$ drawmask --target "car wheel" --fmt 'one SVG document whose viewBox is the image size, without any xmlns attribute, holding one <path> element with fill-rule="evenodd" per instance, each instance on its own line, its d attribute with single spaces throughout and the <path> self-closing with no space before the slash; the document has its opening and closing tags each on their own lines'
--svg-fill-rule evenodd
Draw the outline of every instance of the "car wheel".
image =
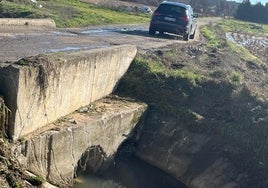
<svg viewBox="0 0 268 188">
<path fill-rule="evenodd" d="M 164 35 L 164 32 L 163 31 L 159 31 L 160 36 L 161 35 Z"/>
<path fill-rule="evenodd" d="M 184 34 L 183 36 L 183 40 L 186 41 L 190 40 L 189 39 L 189 34 Z"/>
<path fill-rule="evenodd" d="M 156 31 L 156 30 L 150 27 L 149 30 L 149 35 L 155 35 Z"/>
<path fill-rule="evenodd" d="M 194 33 L 189 36 L 190 39 L 194 39 L 195 34 L 196 30 L 193 32 Z"/>
</svg>

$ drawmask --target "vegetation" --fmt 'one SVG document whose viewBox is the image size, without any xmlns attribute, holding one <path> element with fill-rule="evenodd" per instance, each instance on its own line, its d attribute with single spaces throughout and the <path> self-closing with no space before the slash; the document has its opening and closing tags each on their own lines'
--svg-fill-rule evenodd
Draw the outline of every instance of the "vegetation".
<svg viewBox="0 0 268 188">
<path fill-rule="evenodd" d="M 228 47 L 230 50 L 230 51 L 234 52 L 234 53 L 239 55 L 244 61 L 248 61 L 251 62 L 257 66 L 258 66 L 263 63 L 262 62 L 259 58 L 255 56 L 251 53 L 250 52 L 250 51 L 243 47 L 235 44 L 231 42 L 228 42 Z"/>
<path fill-rule="evenodd" d="M 113 10 L 76 0 L 60 0 L 38 1 L 38 3 L 33 3 L 27 0 L 2 0 L 0 4 L 0 17 L 19 18 L 49 18 L 53 19 L 58 27 L 73 27 L 93 25 L 108 24 L 135 23 L 148 22 L 149 18 L 149 15 L 126 12 L 121 9 Z M 252 6 L 249 0 L 245 0 L 240 4 L 224 0 L 217 0 L 213 1 L 205 0 L 182 0 L 181 2 L 189 3 L 193 6 L 194 10 L 202 15 L 233 16 L 241 20 L 262 23 L 268 23 L 268 13 L 267 6 L 264 6 L 260 3 Z M 153 6 L 157 6 L 163 0 L 127 0 L 134 2 Z M 253 14 L 248 14 L 249 11 Z"/>
<path fill-rule="evenodd" d="M 92 25 L 115 24 L 124 24 L 148 22 L 149 16 L 145 14 L 137 14 L 120 11 L 111 10 L 106 8 L 99 7 L 95 5 L 82 2 L 78 0 L 67 0 L 45 1 L 38 1 L 43 6 L 39 7 L 26 1 L 24 2 L 8 1 L 5 0 L 1 1 L 0 14 L 1 17 L 26 18 L 49 18 L 53 19 L 58 27 L 75 27 Z"/>
<path fill-rule="evenodd" d="M 137 98 L 146 102 L 150 105 L 151 113 L 158 113 L 178 119 L 178 126 L 191 129 L 212 132 L 221 136 L 239 145 L 253 159 L 254 163 L 253 168 L 264 169 L 268 172 L 268 141 L 267 137 L 268 129 L 268 103 L 265 102 L 268 97 L 266 89 L 268 85 L 261 73 L 267 69 L 265 63 L 250 53 L 250 51 L 226 40 L 224 32 L 228 30 L 229 32 L 237 30 L 232 25 L 233 21 L 227 19 L 227 24 L 222 21 L 202 28 L 202 32 L 206 38 L 207 44 L 191 45 L 171 45 L 169 50 L 162 51 L 160 50 L 139 55 L 132 64 L 124 78 L 120 83 L 117 90 L 118 94 L 131 96 Z M 250 23 L 246 23 L 238 22 L 245 27 L 250 28 Z M 262 64 L 262 66 L 249 66 L 252 62 L 257 65 Z M 243 30 L 250 33 L 250 30 Z"/>
<path fill-rule="evenodd" d="M 0 98 L 0 133 L 1 137 L 0 138 L 2 138 L 6 136 L 7 131 L 6 129 L 8 122 L 10 114 L 10 110 L 8 108 L 5 104 L 3 99 L 1 95 Z"/>
<path fill-rule="evenodd" d="M 255 23 L 250 22 L 246 22 L 232 19 L 223 19 L 217 22 L 221 25 L 221 27 L 226 33 L 229 32 L 242 32 L 254 35 L 268 35 L 268 25 L 263 25 Z"/>
<path fill-rule="evenodd" d="M 242 85 L 243 83 L 243 77 L 240 73 L 236 72 L 232 72 L 231 75 L 228 75 L 228 79 L 231 84 L 236 87 L 238 87 Z"/>
<path fill-rule="evenodd" d="M 254 22 L 259 23 L 263 23 L 267 24 L 268 22 L 268 4 L 267 2 L 265 6 L 260 3 L 260 2 L 255 5 L 252 5 L 250 1 L 251 0 L 243 0 L 243 1 L 238 7 L 235 17 L 238 19 L 246 21 Z"/>
<path fill-rule="evenodd" d="M 190 4 L 193 6 L 194 10 L 202 15 L 224 16 L 234 16 L 238 19 L 245 21 L 255 22 L 260 23 L 268 23 L 268 2 L 264 5 L 260 3 L 260 2 L 255 5 L 251 4 L 251 0 L 243 0 L 242 3 L 237 3 L 236 1 L 218 0 L 180 0 L 180 2 L 182 2 Z M 158 4 L 162 2 L 162 0 L 127 0 L 125 1 L 140 2 L 145 4 L 157 6 Z"/>
<path fill-rule="evenodd" d="M 222 39 L 218 37 L 217 38 L 216 27 L 209 27 L 211 28 L 204 26 L 206 27 L 202 27 L 201 31 L 204 37 L 207 38 L 207 46 L 210 48 L 220 48 L 225 45 L 225 41 L 224 40 L 220 40 Z"/>
<path fill-rule="evenodd" d="M 196 83 L 203 79 L 203 76 L 190 70 L 184 69 L 175 70 L 166 66 L 169 66 L 160 61 L 157 61 L 157 55 L 151 53 L 152 57 L 144 57 L 140 56 L 136 58 L 132 64 L 128 73 L 125 79 L 123 79 L 118 88 L 118 92 L 122 92 L 126 95 L 145 101 L 149 104 L 151 104 L 152 110 L 160 111 L 162 114 L 171 115 L 184 114 L 184 117 L 192 116 L 182 104 L 184 103 L 192 88 L 196 87 Z M 177 93 L 182 89 L 183 93 Z M 175 57 L 173 53 L 173 58 Z"/>
<path fill-rule="evenodd" d="M 36 177 L 31 177 L 27 180 L 30 184 L 31 182 L 31 185 L 36 186 L 40 186 L 44 183 L 44 179 L 42 177 L 34 176 Z"/>
<path fill-rule="evenodd" d="M 202 32 L 207 40 L 206 44 L 170 46 L 169 50 L 150 51 L 144 54 L 139 54 L 129 68 L 128 72 L 118 86 L 117 94 L 130 96 L 146 102 L 150 105 L 150 110 L 166 116 L 171 116 L 177 119 L 178 124 L 187 128 L 192 127 L 219 134 L 224 137 L 240 145 L 256 162 L 257 167 L 268 171 L 268 110 L 268 105 L 266 101 L 268 97 L 268 79 L 261 75 L 267 70 L 266 64 L 248 50 L 225 39 L 225 32 L 238 32 L 242 31 L 249 34 L 268 35 L 268 26 L 264 26 L 245 22 L 226 19 L 202 28 Z M 149 17 L 145 15 L 136 15 L 102 8 L 75 0 L 58 0 L 54 1 L 40 1 L 44 8 L 39 8 L 25 2 L 21 3 L 1 1 L 0 14 L 6 17 L 51 18 L 55 20 L 58 27 L 72 27 L 103 24 L 148 22 Z M 4 176 L 7 183 L 12 187 L 24 187 L 17 181 L 22 177 L 22 173 L 17 162 L 8 151 L 8 142 L 4 141 L 5 123 L 8 111 L 2 104 L 0 114 L 1 125 L 0 149 L 0 174 Z M 24 178 L 39 186 L 43 180 L 38 178 Z M 28 64 L 22 60 L 21 64 Z M 253 64 L 257 66 L 248 66 Z"/>
<path fill-rule="evenodd" d="M 34 178 L 30 177 L 26 174 L 24 169 L 22 169 L 18 161 L 13 154 L 10 147 L 10 144 L 7 138 L 6 131 L 6 126 L 8 122 L 10 111 L 6 106 L 2 97 L 0 95 L 0 128 L 1 126 L 0 133 L 0 183 L 1 187 L 21 188 L 25 188 L 30 187 L 25 182 L 26 179 L 29 182 L 34 183 L 36 183 L 32 185 L 40 186 L 41 185 L 43 181 L 42 182 L 40 178 Z"/>
<path fill-rule="evenodd" d="M 220 16 L 224 15 L 233 16 L 236 10 L 237 5 L 238 4 L 233 1 L 221 0 L 212 0 L 214 1 L 208 0 L 180 0 L 179 2 L 190 4 L 191 4 L 195 11 L 201 14 L 208 15 L 215 15 Z M 132 2 L 145 4 L 153 6 L 156 6 L 164 0 L 121 0 L 124 1 L 128 1 Z"/>
<path fill-rule="evenodd" d="M 212 24 L 211 25 L 202 27 L 201 32 L 203 35 L 207 40 L 207 47 L 216 49 L 220 50 L 226 48 L 238 55 L 239 57 L 245 61 L 249 61 L 253 63 L 257 66 L 261 64 L 262 64 L 261 60 L 250 52 L 249 50 L 232 42 L 226 40 L 225 33 L 233 33 L 237 32 L 241 33 L 241 32 L 252 35 L 254 34 L 257 35 L 268 35 L 268 26 L 262 26 L 258 27 L 258 25 L 248 22 L 244 22 L 236 20 L 230 19 L 223 19 L 225 20 L 221 20 L 216 23 Z"/>
</svg>

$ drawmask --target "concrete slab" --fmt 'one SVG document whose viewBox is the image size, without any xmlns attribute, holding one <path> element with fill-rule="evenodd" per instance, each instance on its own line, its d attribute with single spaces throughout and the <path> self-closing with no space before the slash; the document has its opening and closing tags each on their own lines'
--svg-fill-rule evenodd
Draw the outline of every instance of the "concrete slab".
<svg viewBox="0 0 268 188">
<path fill-rule="evenodd" d="M 19 146 L 15 149 L 17 157 L 21 164 L 24 164 L 26 168 L 35 174 L 40 176 L 52 183 L 56 185 L 66 185 L 66 187 L 71 184 L 78 168 L 93 168 L 90 170 L 97 170 L 103 166 L 106 161 L 111 161 L 121 143 L 131 134 L 133 129 L 139 122 L 147 108 L 145 103 L 119 98 L 103 98 L 59 120 L 55 123 L 49 125 L 24 137 L 24 141 L 21 141 Z"/>
<path fill-rule="evenodd" d="M 0 24 L 2 27 L 5 26 L 21 26 L 38 27 L 46 27 L 55 28 L 56 26 L 54 20 L 50 19 L 41 19 L 19 18 L 1 18 L 0 20 Z"/>
<path fill-rule="evenodd" d="M 71 113 L 81 107 L 106 96 L 112 93 L 121 77 L 124 75 L 136 54 L 137 50 L 135 46 L 131 45 L 122 45 L 120 46 L 69 53 L 57 53 L 45 55 L 40 55 L 22 59 L 15 63 L 4 63 L 0 64 L 0 95 L 3 95 L 6 104 L 11 111 L 10 121 L 8 127 L 8 134 L 11 138 L 16 139 L 56 120 L 61 117 Z"/>
</svg>

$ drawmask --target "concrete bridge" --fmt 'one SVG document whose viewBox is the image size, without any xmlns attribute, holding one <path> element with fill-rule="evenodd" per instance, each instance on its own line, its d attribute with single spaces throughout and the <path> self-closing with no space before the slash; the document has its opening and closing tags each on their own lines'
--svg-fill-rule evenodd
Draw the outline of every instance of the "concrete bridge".
<svg viewBox="0 0 268 188">
<path fill-rule="evenodd" d="M 21 163 L 25 165 L 27 169 L 57 185 L 66 185 L 71 184 L 77 170 L 90 167 L 94 170 L 101 168 L 102 164 L 113 156 L 121 143 L 130 134 L 132 129 L 136 126 L 147 106 L 141 103 L 113 98 L 105 98 L 113 92 L 122 76 L 124 75 L 136 54 L 137 50 L 135 46 L 129 45 L 124 45 L 107 48 L 69 53 L 56 53 L 25 58 L 13 63 L 1 63 L 0 70 L 0 93 L 4 98 L 6 104 L 11 111 L 9 121 L 6 127 L 8 136 L 14 140 L 21 140 L 14 150 Z M 97 158 L 92 159 L 88 158 L 84 159 L 83 156 L 88 156 L 93 152 L 99 154 Z"/>
</svg>

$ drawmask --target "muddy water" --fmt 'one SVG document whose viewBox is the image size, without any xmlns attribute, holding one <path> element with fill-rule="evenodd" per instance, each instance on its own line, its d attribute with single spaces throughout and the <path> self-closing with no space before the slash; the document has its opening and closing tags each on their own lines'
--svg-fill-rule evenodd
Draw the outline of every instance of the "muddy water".
<svg viewBox="0 0 268 188">
<path fill-rule="evenodd" d="M 137 158 L 132 156 L 127 158 L 118 158 L 114 160 L 114 165 L 109 168 L 102 176 L 98 176 L 91 174 L 84 175 L 79 177 L 80 183 L 75 184 L 73 188 L 187 188 L 186 186 L 172 177 L 160 170 L 152 166 Z"/>
<path fill-rule="evenodd" d="M 255 46 L 256 48 L 260 47 L 258 48 L 268 47 L 268 39 L 263 37 L 259 37 L 246 34 L 236 33 L 227 33 L 226 36 L 227 40 L 242 46 L 245 47 Z"/>
</svg>

